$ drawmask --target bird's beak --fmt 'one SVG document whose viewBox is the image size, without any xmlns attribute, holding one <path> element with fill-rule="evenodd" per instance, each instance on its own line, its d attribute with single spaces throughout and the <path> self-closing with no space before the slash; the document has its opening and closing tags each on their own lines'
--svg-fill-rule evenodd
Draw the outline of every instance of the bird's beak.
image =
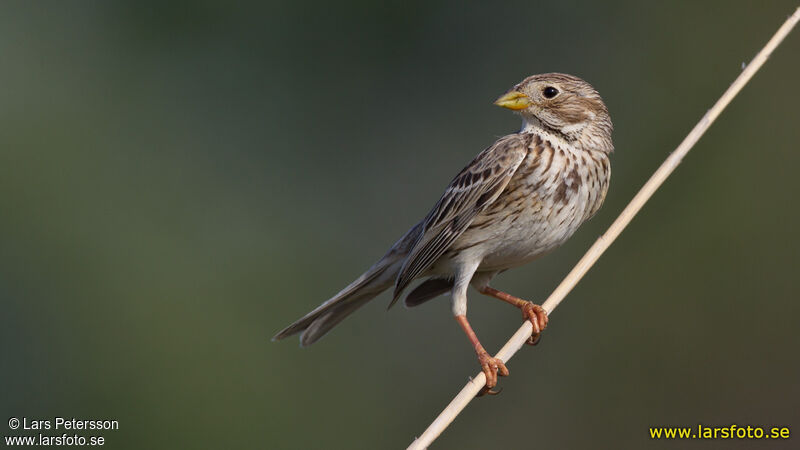
<svg viewBox="0 0 800 450">
<path fill-rule="evenodd" d="M 531 105 L 531 101 L 529 97 L 523 93 L 518 91 L 511 91 L 498 98 L 494 103 L 495 105 L 514 110 L 521 110 L 526 108 Z"/>
</svg>

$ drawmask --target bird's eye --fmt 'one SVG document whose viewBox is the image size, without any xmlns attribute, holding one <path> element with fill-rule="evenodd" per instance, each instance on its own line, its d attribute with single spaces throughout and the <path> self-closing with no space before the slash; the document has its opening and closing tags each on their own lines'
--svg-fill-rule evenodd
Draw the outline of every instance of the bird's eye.
<svg viewBox="0 0 800 450">
<path fill-rule="evenodd" d="M 550 99 L 554 98 L 560 92 L 554 87 L 550 86 L 543 88 L 543 94 L 545 98 Z"/>
</svg>

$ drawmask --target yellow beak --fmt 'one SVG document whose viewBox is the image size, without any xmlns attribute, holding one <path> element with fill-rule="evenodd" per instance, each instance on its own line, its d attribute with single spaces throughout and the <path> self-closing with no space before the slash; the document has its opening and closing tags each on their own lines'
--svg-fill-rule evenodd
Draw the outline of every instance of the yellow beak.
<svg viewBox="0 0 800 450">
<path fill-rule="evenodd" d="M 513 110 L 521 110 L 526 108 L 531 105 L 531 101 L 528 96 L 518 91 L 511 91 L 498 98 L 494 103 L 495 105 L 507 108 Z"/>
</svg>

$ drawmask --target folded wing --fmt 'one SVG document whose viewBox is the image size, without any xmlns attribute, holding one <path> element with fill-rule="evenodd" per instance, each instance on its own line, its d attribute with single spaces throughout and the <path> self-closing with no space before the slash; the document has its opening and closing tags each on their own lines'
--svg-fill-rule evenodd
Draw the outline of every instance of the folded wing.
<svg viewBox="0 0 800 450">
<path fill-rule="evenodd" d="M 473 219 L 495 201 L 505 188 L 528 152 L 528 142 L 523 135 L 514 134 L 502 138 L 481 153 L 457 175 L 445 191 L 443 195 L 423 222 L 423 230 L 405 261 L 396 280 L 393 300 L 390 306 L 396 302 L 402 292 L 412 280 L 421 275 L 436 261 L 469 226 Z"/>
</svg>

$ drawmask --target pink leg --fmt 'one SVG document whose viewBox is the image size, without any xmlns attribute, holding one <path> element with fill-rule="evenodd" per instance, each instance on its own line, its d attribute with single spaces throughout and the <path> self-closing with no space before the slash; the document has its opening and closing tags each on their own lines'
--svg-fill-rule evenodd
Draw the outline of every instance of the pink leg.
<svg viewBox="0 0 800 450">
<path fill-rule="evenodd" d="M 532 335 L 528 342 L 530 345 L 534 345 L 538 342 L 541 333 L 546 327 L 549 320 L 546 312 L 541 306 L 487 286 L 479 289 L 481 293 L 501 300 L 521 309 L 523 318 L 530 321 L 533 327 Z"/>
</svg>

